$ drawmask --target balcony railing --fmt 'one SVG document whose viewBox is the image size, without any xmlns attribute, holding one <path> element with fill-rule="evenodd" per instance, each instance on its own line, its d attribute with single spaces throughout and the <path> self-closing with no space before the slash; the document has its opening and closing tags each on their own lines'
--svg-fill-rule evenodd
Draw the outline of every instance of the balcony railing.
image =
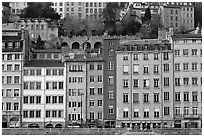
<svg viewBox="0 0 204 137">
<path fill-rule="evenodd" d="M 174 115 L 174 118 L 185 119 L 201 119 L 202 118 L 202 114 L 198 114 L 196 115 L 192 114 L 184 115 L 186 114 L 183 114 L 179 115 Z"/>
</svg>

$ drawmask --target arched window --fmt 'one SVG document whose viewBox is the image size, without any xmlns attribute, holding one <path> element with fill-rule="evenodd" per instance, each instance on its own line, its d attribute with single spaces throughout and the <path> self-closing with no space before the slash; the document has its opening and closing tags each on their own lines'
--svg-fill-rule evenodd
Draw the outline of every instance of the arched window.
<svg viewBox="0 0 204 137">
<path fill-rule="evenodd" d="M 80 44 L 78 42 L 74 42 L 72 45 L 72 49 L 79 49 L 80 48 Z"/>
</svg>

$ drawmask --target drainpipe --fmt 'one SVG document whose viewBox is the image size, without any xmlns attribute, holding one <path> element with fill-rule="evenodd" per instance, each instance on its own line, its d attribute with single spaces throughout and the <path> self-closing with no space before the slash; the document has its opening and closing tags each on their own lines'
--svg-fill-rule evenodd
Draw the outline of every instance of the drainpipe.
<svg viewBox="0 0 204 137">
<path fill-rule="evenodd" d="M 133 93 L 132 94 L 133 90 L 132 87 L 133 89 L 132 82 L 132 52 L 130 52 L 130 66 L 131 64 L 130 69 L 130 111 L 131 109 L 130 114 L 131 112 L 130 118 L 131 122 L 130 120 L 130 128 L 132 128 L 132 111 L 133 113 L 132 109 L 133 109 L 132 105 L 133 101 L 132 102 L 133 95 L 132 97 Z"/>
<path fill-rule="evenodd" d="M 160 74 L 161 78 L 161 128 L 163 128 L 163 77 L 162 64 L 163 66 L 162 61 L 162 52 L 160 49 L 161 56 L 161 60 L 160 58 L 161 62 L 160 61 L 161 65 L 161 68 L 160 66 L 161 70 L 160 69 L 161 72 L 161 76 Z"/>
<path fill-rule="evenodd" d="M 65 87 L 66 85 L 65 90 L 65 129 L 67 126 L 67 94 L 68 90 L 67 77 L 68 79 L 67 72 L 67 68 L 68 70 L 66 62 L 64 62 L 65 66 L 65 77 L 66 75 L 65 80 Z"/>
</svg>

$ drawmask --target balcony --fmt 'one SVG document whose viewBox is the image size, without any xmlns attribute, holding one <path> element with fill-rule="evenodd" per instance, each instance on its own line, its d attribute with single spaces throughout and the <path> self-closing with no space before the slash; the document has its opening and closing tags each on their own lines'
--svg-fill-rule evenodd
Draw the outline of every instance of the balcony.
<svg viewBox="0 0 204 137">
<path fill-rule="evenodd" d="M 201 119 L 202 118 L 202 114 L 199 114 L 195 115 L 191 114 L 187 115 L 182 114 L 180 115 L 174 115 L 174 118 L 177 119 L 192 119 L 196 120 L 197 119 Z"/>
</svg>

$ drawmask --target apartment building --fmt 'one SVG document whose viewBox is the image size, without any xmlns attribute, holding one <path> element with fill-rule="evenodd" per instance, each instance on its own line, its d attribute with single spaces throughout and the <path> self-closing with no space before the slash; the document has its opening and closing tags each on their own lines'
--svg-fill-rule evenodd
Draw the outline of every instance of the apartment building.
<svg viewBox="0 0 204 137">
<path fill-rule="evenodd" d="M 30 30 L 29 31 L 30 40 L 33 41 L 38 40 L 36 39 L 40 36 L 42 41 L 47 41 L 57 37 L 58 35 L 58 26 L 56 24 L 52 23 L 51 23 L 49 19 L 40 18 L 30 19 L 23 19 L 23 18 L 15 24 L 15 27 L 18 29 L 22 29 L 22 28 L 26 30 Z"/>
<path fill-rule="evenodd" d="M 103 86 L 104 88 L 103 81 L 103 63 L 102 56 L 97 54 L 92 53 L 87 56 L 87 64 L 86 62 L 87 68 L 87 104 L 87 119 L 91 122 L 97 124 L 97 126 L 102 126 L 103 120 L 103 112 L 104 108 L 103 103 L 104 105 L 103 94 Z"/>
<path fill-rule="evenodd" d="M 174 109 L 175 127 L 180 128 L 201 128 L 202 126 L 202 35 L 198 34 L 191 34 L 179 35 L 179 34 L 173 36 L 174 59 L 174 85 L 175 89 L 174 96 Z"/>
<path fill-rule="evenodd" d="M 65 12 L 65 2 L 53 2 L 51 7 L 60 15 L 62 19 L 66 17 Z"/>
<path fill-rule="evenodd" d="M 138 40 L 120 41 L 120 46 L 116 52 L 117 67 L 116 72 L 116 112 L 116 127 L 130 127 L 141 130 L 148 129 L 164 127 L 173 127 L 174 120 L 173 119 L 173 55 L 173 51 L 171 45 L 168 41 L 159 41 L 156 39 L 149 40 L 148 39 L 144 40 Z"/>
<path fill-rule="evenodd" d="M 119 45 L 119 39 L 116 37 L 104 37 L 103 42 L 103 48 L 102 52 L 104 61 L 103 74 L 103 79 L 104 89 L 103 98 L 104 102 L 103 103 L 104 113 L 103 117 L 106 127 L 115 127 L 116 121 L 116 112 L 117 114 L 116 107 L 116 85 L 117 81 L 116 76 L 116 70 L 117 68 L 116 63 L 116 59 L 115 52 L 117 49 Z"/>
<path fill-rule="evenodd" d="M 161 6 L 160 5 L 159 13 L 161 13 L 163 24 L 165 28 L 172 27 L 174 28 L 176 34 L 177 33 L 183 31 L 185 32 L 186 31 L 194 29 L 194 8 L 191 2 L 187 3 L 188 2 L 176 2 L 178 3 L 172 2 L 174 3 L 166 3 Z"/>
<path fill-rule="evenodd" d="M 21 11 L 25 8 L 27 7 L 27 2 L 9 2 L 9 6 L 11 7 L 11 14 L 21 14 Z"/>
<path fill-rule="evenodd" d="M 23 74 L 23 86 L 22 105 L 23 103 L 22 112 L 22 117 L 23 127 L 48 128 L 53 128 L 53 127 L 57 128 L 65 126 L 65 91 L 66 83 L 65 85 L 66 78 L 64 65 L 59 58 L 60 54 L 55 53 L 57 52 L 52 53 L 52 51 L 47 51 L 42 52 L 34 51 L 33 56 L 31 53 L 31 61 L 30 61 L 24 65 Z M 58 60 L 56 56 L 57 56 L 58 54 Z"/>
<path fill-rule="evenodd" d="M 26 52 L 25 51 L 26 47 L 29 44 L 28 33 L 22 30 L 18 30 L 14 29 L 6 30 L 3 27 L 2 34 L 2 126 L 3 128 L 10 127 L 17 127 L 21 126 L 21 112 L 22 104 L 21 106 L 22 86 L 22 73 L 23 65 L 25 61 Z"/>
</svg>

